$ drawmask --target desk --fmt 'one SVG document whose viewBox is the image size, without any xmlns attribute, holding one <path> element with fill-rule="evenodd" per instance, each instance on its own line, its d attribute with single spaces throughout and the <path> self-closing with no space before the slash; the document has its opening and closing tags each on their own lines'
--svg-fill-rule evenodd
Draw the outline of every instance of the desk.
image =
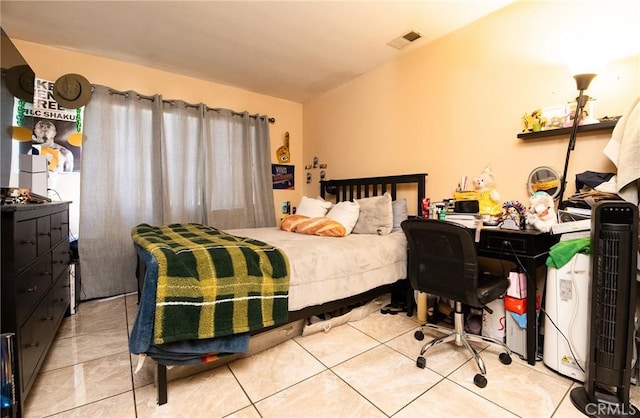
<svg viewBox="0 0 640 418">
<path fill-rule="evenodd" d="M 550 247 L 559 241 L 561 235 L 553 235 L 533 230 L 520 231 L 494 228 L 482 228 L 480 236 L 480 240 L 477 244 L 477 255 L 483 257 L 508 260 L 517 264 L 516 256 L 528 274 L 527 286 L 527 304 L 526 308 L 527 318 L 527 362 L 534 366 L 536 359 L 536 345 L 538 329 L 537 325 L 535 287 L 540 277 L 546 278 L 546 268 L 538 273 L 538 268 L 544 266 L 547 258 Z M 534 288 L 530 289 L 533 282 Z"/>
</svg>

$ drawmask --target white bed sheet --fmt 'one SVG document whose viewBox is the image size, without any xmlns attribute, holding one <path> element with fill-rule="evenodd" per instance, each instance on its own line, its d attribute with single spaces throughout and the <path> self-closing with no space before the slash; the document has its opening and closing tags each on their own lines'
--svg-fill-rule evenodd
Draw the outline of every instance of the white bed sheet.
<svg viewBox="0 0 640 418">
<path fill-rule="evenodd" d="M 275 246 L 283 250 L 289 259 L 290 271 L 289 312 L 359 294 L 382 285 L 393 283 L 400 279 L 406 278 L 407 252 L 406 238 L 403 232 L 399 231 L 386 235 L 351 234 L 345 237 L 325 237 L 287 232 L 274 227 L 270 228 L 235 229 L 225 231 L 231 234 L 256 239 Z"/>
</svg>

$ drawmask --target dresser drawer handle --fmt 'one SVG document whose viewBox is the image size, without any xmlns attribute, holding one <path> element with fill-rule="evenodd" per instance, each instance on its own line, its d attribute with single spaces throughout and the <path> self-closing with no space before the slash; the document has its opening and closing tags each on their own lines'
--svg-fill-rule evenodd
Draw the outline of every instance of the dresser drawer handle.
<svg viewBox="0 0 640 418">
<path fill-rule="evenodd" d="M 39 347 L 40 343 L 41 342 L 37 341 L 36 342 L 28 344 L 28 347 Z"/>
<path fill-rule="evenodd" d="M 47 271 L 45 271 L 41 273 L 41 276 L 47 276 L 51 275 L 51 272 Z"/>
<path fill-rule="evenodd" d="M 62 227 L 53 227 L 50 229 L 55 230 L 60 230 L 61 232 L 62 228 Z"/>
<path fill-rule="evenodd" d="M 37 285 L 35 285 L 31 288 L 27 288 L 26 291 L 26 293 L 32 293 L 37 291 Z"/>
<path fill-rule="evenodd" d="M 47 233 L 42 233 L 39 235 L 44 236 L 49 236 L 50 238 L 51 234 L 50 232 L 45 232 Z"/>
<path fill-rule="evenodd" d="M 48 316 L 44 319 L 50 321 L 54 319 L 53 315 L 49 316 Z"/>
<path fill-rule="evenodd" d="M 24 240 L 23 239 L 22 244 L 27 244 L 34 245 L 36 244 L 36 240 L 34 239 L 30 239 L 32 240 Z"/>
</svg>

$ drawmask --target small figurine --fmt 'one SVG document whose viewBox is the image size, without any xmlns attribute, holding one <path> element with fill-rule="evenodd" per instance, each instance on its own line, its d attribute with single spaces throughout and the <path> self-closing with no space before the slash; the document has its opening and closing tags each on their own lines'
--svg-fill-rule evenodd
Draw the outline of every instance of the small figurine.
<svg viewBox="0 0 640 418">
<path fill-rule="evenodd" d="M 546 192 L 542 191 L 538 191 L 531 196 L 529 200 L 530 204 L 527 217 L 527 223 L 536 229 L 543 232 L 549 232 L 552 226 L 558 223 L 555 208 L 555 204 L 552 197 Z"/>
<path fill-rule="evenodd" d="M 505 212 L 502 218 L 502 221 L 499 227 L 504 229 L 521 230 L 525 228 L 526 213 L 526 209 L 524 205 L 516 200 L 511 201 L 507 201 L 503 203 L 502 207 Z"/>
<path fill-rule="evenodd" d="M 491 170 L 490 166 L 487 166 L 479 176 L 474 177 L 474 181 L 475 189 L 480 193 L 479 202 L 479 213 L 482 215 L 489 215 L 498 216 L 503 213 L 500 203 L 500 195 L 495 188 L 495 178 Z"/>
</svg>

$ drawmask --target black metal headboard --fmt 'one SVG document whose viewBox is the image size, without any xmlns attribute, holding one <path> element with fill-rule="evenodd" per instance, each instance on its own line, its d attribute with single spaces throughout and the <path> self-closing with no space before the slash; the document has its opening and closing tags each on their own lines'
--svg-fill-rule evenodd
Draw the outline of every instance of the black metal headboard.
<svg viewBox="0 0 640 418">
<path fill-rule="evenodd" d="M 415 183 L 417 188 L 417 215 L 421 215 L 421 209 L 422 201 L 425 196 L 425 189 L 427 173 L 412 174 L 388 176 L 334 180 L 324 180 L 320 181 L 320 194 L 323 199 L 328 194 L 333 195 L 336 202 L 345 201 L 381 195 L 388 191 L 394 201 L 396 198 L 397 186 L 400 184 L 410 184 Z"/>
</svg>

